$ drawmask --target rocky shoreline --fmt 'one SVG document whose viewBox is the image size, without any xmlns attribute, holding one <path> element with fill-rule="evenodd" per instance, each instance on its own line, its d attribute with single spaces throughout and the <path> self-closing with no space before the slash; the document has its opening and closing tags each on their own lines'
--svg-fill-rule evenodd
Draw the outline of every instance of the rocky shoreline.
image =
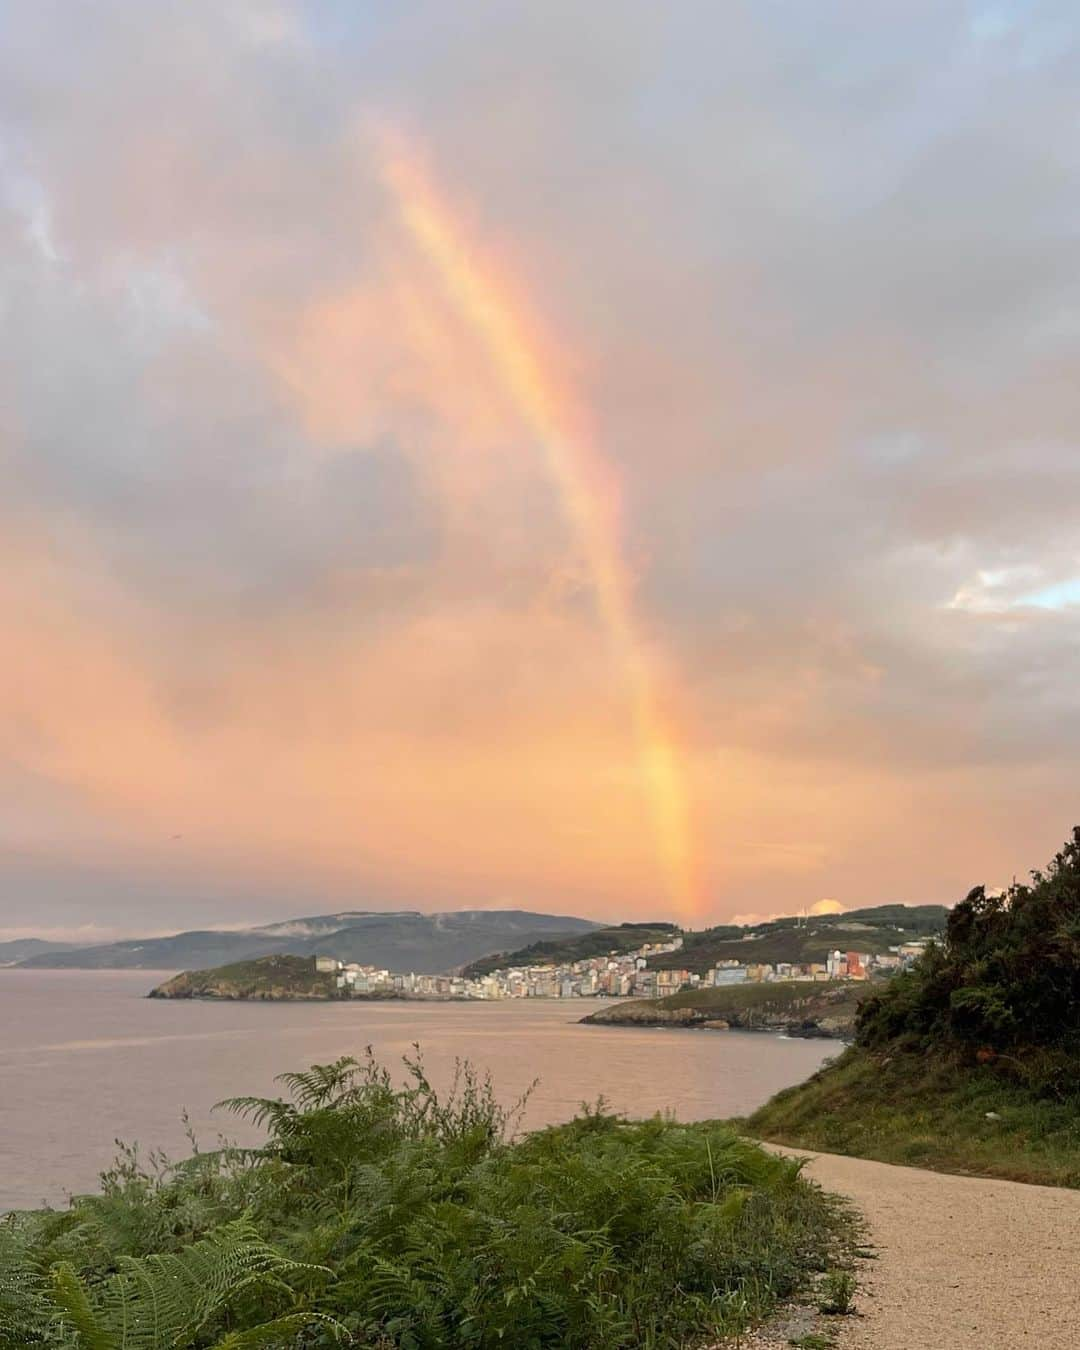
<svg viewBox="0 0 1080 1350">
<path fill-rule="evenodd" d="M 799 1038 L 849 1040 L 853 1034 L 855 1005 L 848 995 L 829 993 L 791 1001 L 784 1008 L 763 1004 L 741 1007 L 738 998 L 719 999 L 707 1004 L 684 1004 L 670 1007 L 672 1000 L 635 1000 L 600 1009 L 580 1019 L 586 1025 L 690 1029 L 715 1032 L 731 1030 L 777 1033 Z"/>
</svg>

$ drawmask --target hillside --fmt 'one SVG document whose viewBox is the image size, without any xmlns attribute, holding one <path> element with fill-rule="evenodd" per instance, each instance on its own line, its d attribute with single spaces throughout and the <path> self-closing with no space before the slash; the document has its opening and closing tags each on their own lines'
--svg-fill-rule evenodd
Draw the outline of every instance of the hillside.
<svg viewBox="0 0 1080 1350">
<path fill-rule="evenodd" d="M 683 991 L 666 997 L 613 1003 L 581 1019 L 586 1024 L 610 1026 L 678 1026 L 692 1028 L 778 1031 L 801 1036 L 842 1037 L 852 1032 L 860 998 L 865 995 L 865 989 L 843 981 L 818 982 L 801 981 L 793 982 L 742 985 Z"/>
<path fill-rule="evenodd" d="M 589 932 L 539 940 L 511 951 L 498 952 L 471 963 L 463 973 L 469 978 L 479 978 L 497 969 L 520 966 L 566 964 L 612 953 L 622 953 L 635 950 L 646 944 L 667 942 L 679 931 L 673 923 L 654 922 L 650 923 L 624 923 L 620 925 L 594 929 Z"/>
<path fill-rule="evenodd" d="M 561 935 L 584 934 L 600 926 L 587 919 L 515 910 L 469 910 L 426 914 L 413 911 L 383 912 L 352 911 L 294 919 L 248 930 L 230 931 L 197 930 L 169 936 L 126 941 L 70 950 L 49 951 L 18 962 L 27 967 L 84 968 L 126 968 L 156 970 L 205 969 L 271 955 L 313 956 L 317 954 L 398 970 L 437 974 L 452 970 L 493 951 Z"/>
<path fill-rule="evenodd" d="M 273 955 L 206 970 L 185 971 L 152 990 L 147 997 L 168 999 L 211 998 L 227 1000 L 284 1000 L 329 999 L 339 996 L 334 975 L 316 972 L 311 958 L 283 955 Z"/>
<path fill-rule="evenodd" d="M 951 911 L 945 937 L 912 968 L 869 995 L 858 1012 L 855 1045 L 807 1082 L 778 1095 L 745 1123 L 764 1138 L 799 1146 L 932 1167 L 1080 1187 L 1080 827 L 1044 872 L 1034 872 L 1031 885 L 1015 885 L 1000 895 L 976 888 Z"/>
<path fill-rule="evenodd" d="M 701 974 L 725 959 L 744 963 L 800 963 L 821 962 L 835 949 L 880 954 L 901 943 L 942 933 L 949 911 L 942 905 L 887 905 L 876 908 L 865 908 L 834 915 L 784 918 L 747 928 L 727 926 L 685 933 L 683 949 L 649 959 L 650 968 L 686 969 Z"/>
</svg>

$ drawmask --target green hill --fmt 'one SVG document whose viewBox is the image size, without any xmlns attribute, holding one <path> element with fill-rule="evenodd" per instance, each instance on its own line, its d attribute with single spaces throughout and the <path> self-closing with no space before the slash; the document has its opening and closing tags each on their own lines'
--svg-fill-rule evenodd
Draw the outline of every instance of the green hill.
<svg viewBox="0 0 1080 1350">
<path fill-rule="evenodd" d="M 978 886 L 951 911 L 945 936 L 914 967 L 867 995 L 856 1020 L 856 1045 L 806 1083 L 779 1094 L 746 1122 L 753 1132 L 778 1142 L 881 1159 L 1080 1187 L 1080 827 L 1045 871 L 1032 873 L 1032 882 L 995 895 Z"/>
<path fill-rule="evenodd" d="M 463 972 L 467 978 L 479 978 L 494 970 L 515 966 L 566 964 L 612 953 L 621 953 L 635 950 L 644 945 L 669 941 L 679 930 L 675 924 L 666 922 L 642 922 L 595 929 L 589 932 L 539 940 L 513 950 L 493 954 L 471 963 Z"/>
<path fill-rule="evenodd" d="M 702 974 L 723 960 L 735 960 L 745 963 L 802 963 L 821 962 L 835 949 L 881 954 L 901 943 L 942 933 L 949 911 L 941 905 L 910 906 L 895 904 L 825 916 L 787 917 L 751 927 L 722 926 L 684 934 L 684 944 L 681 950 L 649 959 L 650 968 L 684 969 Z"/>
</svg>

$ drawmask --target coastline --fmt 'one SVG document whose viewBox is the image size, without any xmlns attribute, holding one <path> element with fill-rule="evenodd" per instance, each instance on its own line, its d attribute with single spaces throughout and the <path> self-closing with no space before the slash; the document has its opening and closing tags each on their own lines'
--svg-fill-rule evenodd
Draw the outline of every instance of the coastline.
<svg viewBox="0 0 1080 1350">
<path fill-rule="evenodd" d="M 794 1023 L 789 1024 L 751 1025 L 728 1024 L 722 1025 L 707 1022 L 637 1021 L 602 1021 L 591 1015 L 578 1019 L 578 1025 L 640 1029 L 746 1034 L 751 1035 L 770 1035 L 785 1039 L 808 1040 L 831 1040 L 847 1046 L 851 1040 L 850 1032 L 826 1029 L 814 1024 L 806 1026 Z"/>
</svg>

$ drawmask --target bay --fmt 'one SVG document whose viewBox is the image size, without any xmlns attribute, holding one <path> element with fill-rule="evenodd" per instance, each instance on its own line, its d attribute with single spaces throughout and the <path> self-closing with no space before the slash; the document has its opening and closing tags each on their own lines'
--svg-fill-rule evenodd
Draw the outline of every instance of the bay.
<svg viewBox="0 0 1080 1350">
<path fill-rule="evenodd" d="M 244 1144 L 262 1136 L 212 1106 L 227 1095 L 276 1094 L 274 1075 L 347 1054 L 361 1055 L 368 1044 L 392 1068 L 419 1042 L 433 1083 L 448 1085 L 456 1057 L 468 1058 L 493 1078 L 498 1098 L 509 1104 L 539 1078 L 521 1121 L 527 1129 L 561 1121 L 603 1096 L 610 1109 L 638 1117 L 666 1111 L 688 1120 L 746 1114 L 782 1088 L 806 1078 L 840 1047 L 833 1042 L 747 1033 L 583 1026 L 577 1020 L 598 1005 L 592 1000 L 519 1000 L 495 1003 L 231 1003 L 145 1000 L 146 991 L 173 972 L 21 970 L 0 970 L 0 1210 L 64 1202 L 67 1194 L 90 1190 L 116 1153 L 115 1139 L 182 1156 L 188 1151 L 182 1115 L 185 1111 L 202 1147 L 215 1147 L 221 1135 Z"/>
</svg>

